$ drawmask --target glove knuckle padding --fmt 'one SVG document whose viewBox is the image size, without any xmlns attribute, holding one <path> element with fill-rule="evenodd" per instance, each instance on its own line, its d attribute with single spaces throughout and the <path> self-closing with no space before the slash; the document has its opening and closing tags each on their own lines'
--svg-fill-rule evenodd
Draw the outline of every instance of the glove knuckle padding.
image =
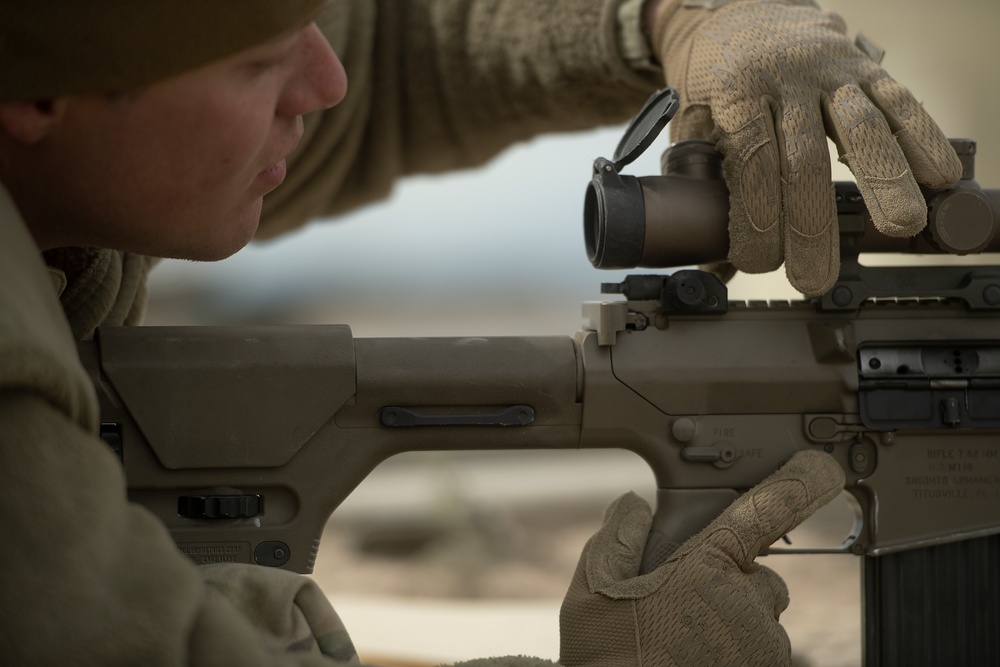
<svg viewBox="0 0 1000 667">
<path fill-rule="evenodd" d="M 758 590 L 766 592 L 774 602 L 773 617 L 777 620 L 781 613 L 787 609 L 790 601 L 788 588 L 784 581 L 775 571 L 768 567 L 760 565 L 755 565 L 754 570 L 748 575 Z"/>
</svg>

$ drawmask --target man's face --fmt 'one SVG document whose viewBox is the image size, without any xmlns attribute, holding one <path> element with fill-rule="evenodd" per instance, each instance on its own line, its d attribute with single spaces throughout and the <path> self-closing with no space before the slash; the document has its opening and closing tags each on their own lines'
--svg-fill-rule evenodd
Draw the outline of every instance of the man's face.
<svg viewBox="0 0 1000 667">
<path fill-rule="evenodd" d="M 137 92 L 114 97 L 93 95 L 66 97 L 61 116 L 31 157 L 45 169 L 36 169 L 28 186 L 20 179 L 18 189 L 27 205 L 20 208 L 42 248 L 69 245 L 107 247 L 158 256 L 205 260 L 222 259 L 246 245 L 257 228 L 263 196 L 281 183 L 285 174 L 285 157 L 294 149 L 302 135 L 302 114 L 339 103 L 347 89 L 343 67 L 314 23 L 300 30 L 237 55 L 151 85 Z"/>
</svg>

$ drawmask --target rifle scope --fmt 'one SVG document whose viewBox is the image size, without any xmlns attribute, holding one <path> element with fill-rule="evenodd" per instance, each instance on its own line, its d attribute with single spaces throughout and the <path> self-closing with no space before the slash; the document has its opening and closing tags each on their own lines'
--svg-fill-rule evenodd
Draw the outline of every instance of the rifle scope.
<svg viewBox="0 0 1000 667">
<path fill-rule="evenodd" d="M 728 253 L 728 192 L 723 175 L 722 158 L 710 141 L 692 140 L 677 143 L 666 150 L 661 157 L 662 176 L 634 177 L 617 173 L 622 163 L 600 158 L 594 162 L 594 176 L 586 191 L 584 210 L 584 235 L 588 258 L 597 269 L 665 268 L 725 261 Z M 974 180 L 975 141 L 951 140 L 963 164 L 963 179 L 953 188 L 927 193 L 928 225 L 919 235 L 908 238 L 887 237 L 875 229 L 855 182 L 835 183 L 842 254 L 875 253 L 964 254 L 1000 251 L 1000 235 L 995 234 L 1000 210 L 1000 189 L 983 190 Z"/>
</svg>

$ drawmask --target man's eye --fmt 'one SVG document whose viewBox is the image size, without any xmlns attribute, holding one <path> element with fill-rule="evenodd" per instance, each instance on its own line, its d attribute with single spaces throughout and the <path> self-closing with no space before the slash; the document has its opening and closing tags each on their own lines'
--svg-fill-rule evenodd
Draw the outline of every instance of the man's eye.
<svg viewBox="0 0 1000 667">
<path fill-rule="evenodd" d="M 270 58 L 272 59 L 260 60 L 250 64 L 251 68 L 259 72 L 264 72 L 269 71 L 278 67 L 284 62 L 285 58 Z"/>
<path fill-rule="evenodd" d="M 258 59 L 248 64 L 254 70 L 260 72 L 264 72 L 278 68 L 285 64 L 289 58 L 290 52 L 286 50 L 280 53 Z"/>
</svg>

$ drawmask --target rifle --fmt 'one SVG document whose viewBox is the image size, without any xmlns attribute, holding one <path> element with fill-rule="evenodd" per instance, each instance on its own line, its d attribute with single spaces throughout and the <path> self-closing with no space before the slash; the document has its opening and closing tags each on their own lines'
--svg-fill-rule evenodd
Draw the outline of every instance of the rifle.
<svg viewBox="0 0 1000 667">
<path fill-rule="evenodd" d="M 573 336 L 469 338 L 354 338 L 347 326 L 161 327 L 99 328 L 94 340 L 80 344 L 80 358 L 94 380 L 102 411 L 101 435 L 122 458 L 131 500 L 146 506 L 166 524 L 181 550 L 197 563 L 244 562 L 311 573 L 324 526 L 333 510 L 383 460 L 405 451 L 624 448 L 643 457 L 655 474 L 657 509 L 642 569 L 649 570 L 748 489 L 801 449 L 823 449 L 840 462 L 859 515 L 853 531 L 834 551 L 863 557 L 865 664 L 983 664 L 1000 661 L 1000 582 L 994 565 L 1000 544 L 1000 272 L 992 266 L 864 267 L 858 253 L 874 251 L 971 253 L 997 249 L 993 233 L 1000 191 L 982 189 L 973 181 L 975 144 L 955 141 L 966 169 L 957 188 L 928 194 L 930 230 L 917 239 L 885 240 L 873 229 L 855 185 L 837 183 L 843 269 L 836 287 L 820 298 L 788 303 L 729 303 L 724 282 L 704 270 L 633 276 L 601 289 L 622 296 L 583 306 L 590 325 Z M 717 155 L 702 143 L 679 144 L 665 154 L 666 174 L 635 179 L 617 171 L 649 145 L 677 107 L 669 91 L 653 97 L 626 133 L 614 160 L 598 159 L 585 201 L 584 232 L 594 266 L 675 266 L 725 258 L 726 193 Z M 702 216 L 694 228 L 715 230 L 669 237 L 686 216 Z M 670 204 L 694 192 L 687 205 Z"/>
</svg>

